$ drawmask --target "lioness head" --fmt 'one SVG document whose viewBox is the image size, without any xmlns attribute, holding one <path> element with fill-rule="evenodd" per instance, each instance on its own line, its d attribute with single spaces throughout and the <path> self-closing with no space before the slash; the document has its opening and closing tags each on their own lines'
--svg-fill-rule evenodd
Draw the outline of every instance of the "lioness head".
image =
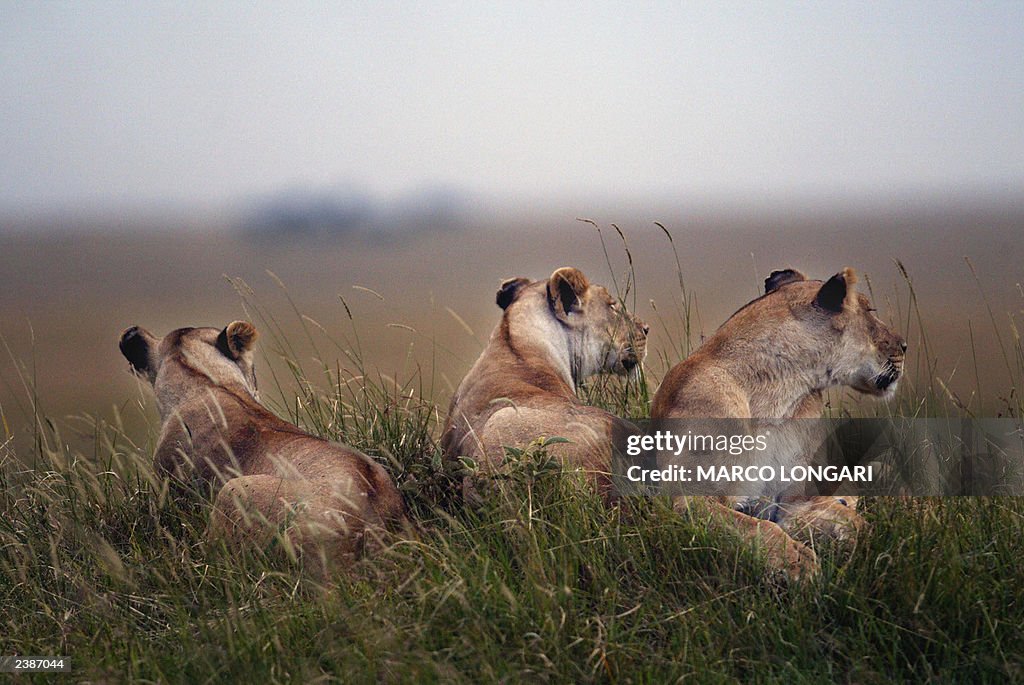
<svg viewBox="0 0 1024 685">
<path fill-rule="evenodd" d="M 601 285 L 591 284 L 581 271 L 571 266 L 556 269 L 547 281 L 531 281 L 525 277 L 505 280 L 497 291 L 496 302 L 505 312 L 506 321 L 515 321 L 521 328 L 530 327 L 530 334 L 540 337 L 549 335 L 548 343 L 554 345 L 557 339 L 565 343 L 573 381 L 578 382 L 591 375 L 602 372 L 625 374 L 637 368 L 646 356 L 646 343 L 649 327 L 640 319 L 631 313 Z M 518 336 L 527 331 L 517 331 Z"/>
<path fill-rule="evenodd" d="M 773 300 L 785 304 L 788 310 L 802 325 L 802 331 L 813 338 L 812 342 L 821 349 L 831 351 L 825 355 L 828 366 L 826 370 L 830 384 L 847 385 L 860 392 L 876 396 L 892 395 L 902 373 L 907 346 L 905 340 L 874 314 L 875 310 L 867 296 L 855 290 L 857 279 L 853 269 L 847 267 L 825 282 L 809 280 L 801 273 L 792 269 L 774 271 L 765 281 L 765 296 L 760 300 L 766 304 Z"/>
<path fill-rule="evenodd" d="M 254 368 L 253 347 L 258 334 L 251 322 L 235 321 L 222 328 L 180 328 L 159 339 L 141 327 L 133 326 L 122 333 L 119 345 L 133 372 L 149 381 L 153 386 L 162 409 L 187 395 L 198 384 L 240 388 L 257 398 L 257 387 Z"/>
</svg>

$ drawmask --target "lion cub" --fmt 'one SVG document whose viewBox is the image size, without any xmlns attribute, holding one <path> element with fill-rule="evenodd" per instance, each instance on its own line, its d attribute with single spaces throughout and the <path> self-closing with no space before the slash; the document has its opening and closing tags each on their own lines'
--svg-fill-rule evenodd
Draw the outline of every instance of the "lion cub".
<svg viewBox="0 0 1024 685">
<path fill-rule="evenodd" d="M 548 280 L 533 281 L 519 277 L 502 282 L 495 300 L 504 313 L 487 346 L 459 386 L 452 399 L 441 442 L 447 460 L 470 456 L 485 468 L 494 469 L 504 463 L 504 446 L 524 445 L 537 437 L 564 437 L 570 441 L 550 447 L 567 466 L 581 469 L 594 481 L 604 498 L 610 499 L 613 436 L 638 432 L 634 425 L 601 409 L 583 404 L 574 393 L 579 382 L 599 372 L 627 374 L 640 365 L 646 353 L 647 325 L 622 307 L 603 286 L 591 284 L 579 269 L 564 267 L 556 270 Z M 464 481 L 464 494 L 471 495 L 473 485 Z"/>
<path fill-rule="evenodd" d="M 223 328 L 180 328 L 159 340 L 143 328 L 133 327 L 123 332 L 119 346 L 134 372 L 152 383 L 163 424 L 155 456 L 156 469 L 177 481 L 212 486 L 217 491 L 209 535 L 226 539 L 234 547 L 268 546 L 275 532 L 286 533 L 283 537 L 313 570 L 325 571 L 353 560 L 361 551 L 367 536 L 382 528 L 406 524 L 404 501 L 383 467 L 353 448 L 324 441 L 277 417 L 258 402 L 252 350 L 258 333 L 251 323 L 236 321 Z"/>
<path fill-rule="evenodd" d="M 791 419 L 822 417 L 824 389 L 841 385 L 877 397 L 891 398 L 902 372 L 906 341 L 876 317 L 867 297 L 855 291 L 856 275 L 847 267 L 826 282 L 807 280 L 803 273 L 790 269 L 773 272 L 765 282 L 765 294 L 737 311 L 696 352 L 670 370 L 654 397 L 651 419 L 694 418 L 724 418 Z M 742 512 L 745 503 L 726 496 L 703 498 L 678 497 L 674 505 L 681 510 L 699 503 L 712 507 L 712 522 L 732 526 L 747 538 L 761 543 L 773 565 L 796 577 L 815 570 L 817 559 L 812 549 L 794 539 L 811 531 L 840 537 L 856 531 L 863 523 L 849 502 L 833 497 L 787 498 L 781 493 L 761 493 L 780 505 L 769 509 L 775 522 Z M 814 444 L 794 433 L 796 449 L 787 457 L 809 462 Z"/>
</svg>

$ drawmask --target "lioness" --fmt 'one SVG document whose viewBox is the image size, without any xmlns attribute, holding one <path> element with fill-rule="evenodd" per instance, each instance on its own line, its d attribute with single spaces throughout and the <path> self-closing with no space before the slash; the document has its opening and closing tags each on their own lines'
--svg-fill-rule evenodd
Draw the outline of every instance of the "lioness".
<svg viewBox="0 0 1024 685">
<path fill-rule="evenodd" d="M 223 328 L 180 328 L 159 340 L 143 328 L 131 327 L 123 332 L 119 346 L 134 372 L 152 384 L 163 424 L 155 456 L 156 469 L 178 481 L 212 486 L 217 492 L 209 533 L 237 546 L 267 545 L 275 532 L 284 532 L 283 538 L 316 572 L 343 565 L 361 552 L 367 534 L 386 526 L 393 527 L 406 524 L 404 501 L 382 466 L 352 448 L 322 440 L 277 417 L 258 402 L 253 353 L 257 332 L 252 323 L 236 321 Z"/>
<path fill-rule="evenodd" d="M 692 418 L 737 418 L 782 419 L 819 418 L 823 410 L 823 390 L 842 384 L 869 395 L 891 398 L 902 372 L 906 341 L 876 317 L 867 297 L 855 291 L 856 275 L 847 267 L 826 282 L 807 280 L 803 273 L 790 269 L 774 272 L 765 280 L 765 294 L 737 311 L 697 351 L 670 371 L 654 396 L 651 419 Z M 771 563 L 797 577 L 817 567 L 814 551 L 792 538 L 816 529 L 833 535 L 860 528 L 862 520 L 848 501 L 833 497 L 787 499 L 771 510 L 775 522 L 740 511 L 745 503 L 725 496 L 716 498 L 678 498 L 674 505 L 681 510 L 700 502 L 712 508 L 712 522 L 733 524 L 742 535 L 762 543 Z M 762 493 L 780 499 L 781 493 Z"/>
<path fill-rule="evenodd" d="M 638 367 L 646 353 L 647 325 L 622 307 L 603 286 L 591 284 L 579 269 L 564 267 L 556 270 L 547 281 L 515 278 L 502 282 L 495 301 L 503 311 L 502 319 L 490 337 L 490 341 L 454 394 L 441 440 L 446 458 L 471 457 L 490 470 L 503 463 L 505 446 L 523 445 L 540 436 L 562 436 L 570 441 L 551 448 L 567 466 L 581 469 L 591 478 L 604 498 L 611 498 L 611 474 L 613 436 L 638 432 L 631 423 L 578 400 L 575 390 L 581 381 L 602 371 L 625 374 Z M 472 487 L 468 480 L 464 482 L 464 493 L 471 494 Z"/>
</svg>

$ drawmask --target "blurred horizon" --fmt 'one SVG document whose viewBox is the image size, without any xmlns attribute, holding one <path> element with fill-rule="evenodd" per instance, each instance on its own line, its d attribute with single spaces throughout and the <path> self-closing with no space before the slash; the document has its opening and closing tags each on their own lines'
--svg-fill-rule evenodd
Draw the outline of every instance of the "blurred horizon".
<svg viewBox="0 0 1024 685">
<path fill-rule="evenodd" d="M 814 220 L 834 221 L 853 218 L 897 222 L 902 217 L 1024 213 L 1024 187 L 1018 192 L 974 192 L 967 190 L 921 193 L 881 193 L 868 197 L 833 197 L 795 196 L 783 200 L 760 197 L 710 196 L 684 198 L 611 196 L 526 203 L 510 198 L 503 200 L 472 195 L 450 186 L 424 186 L 406 194 L 375 196 L 350 188 L 301 188 L 297 186 L 217 207 L 199 207 L 170 203 L 154 203 L 73 209 L 56 207 L 33 212 L 0 211 L 0 236 L 132 232 L 182 234 L 201 232 L 233 234 L 257 241 L 288 238 L 349 238 L 384 242 L 422 231 L 499 230 L 509 220 L 533 225 L 587 218 L 606 224 L 652 224 L 670 216 L 682 227 L 714 221 L 717 230 L 727 229 L 731 222 L 746 225 L 802 224 Z"/>
</svg>

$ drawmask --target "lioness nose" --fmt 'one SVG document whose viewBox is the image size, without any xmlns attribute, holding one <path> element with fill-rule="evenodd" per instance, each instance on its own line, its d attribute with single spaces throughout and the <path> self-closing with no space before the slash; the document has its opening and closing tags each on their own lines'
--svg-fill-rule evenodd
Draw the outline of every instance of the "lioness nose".
<svg viewBox="0 0 1024 685">
<path fill-rule="evenodd" d="M 907 351 L 908 347 L 907 343 L 905 341 L 901 341 L 900 344 L 901 351 L 905 353 Z"/>
<path fill-rule="evenodd" d="M 643 323 L 642 327 L 642 331 L 644 335 L 648 334 L 650 329 L 649 325 Z"/>
</svg>

